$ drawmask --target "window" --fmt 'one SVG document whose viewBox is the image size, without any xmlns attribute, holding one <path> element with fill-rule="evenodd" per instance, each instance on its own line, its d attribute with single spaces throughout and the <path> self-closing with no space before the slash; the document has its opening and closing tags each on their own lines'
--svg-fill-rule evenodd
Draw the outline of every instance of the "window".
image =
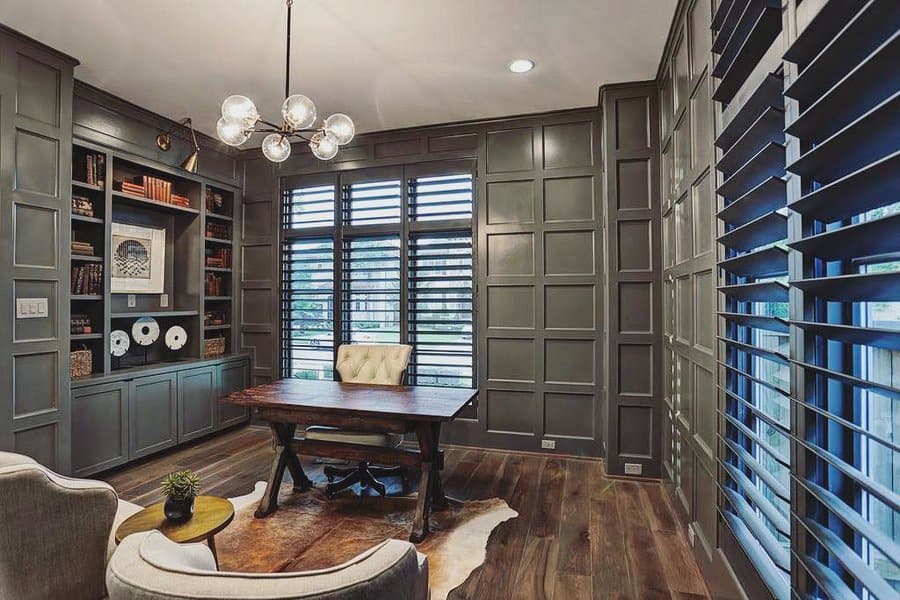
<svg viewBox="0 0 900 600">
<path fill-rule="evenodd" d="M 474 292 L 472 216 L 473 212 L 473 164 L 466 162 L 369 170 L 295 178 L 283 193 L 283 303 L 282 320 L 283 376 L 310 378 L 334 378 L 335 331 L 339 343 L 410 343 L 413 347 L 407 379 L 412 384 L 473 387 L 475 378 L 473 298 Z M 335 190 L 339 190 L 340 218 L 334 221 Z"/>
</svg>

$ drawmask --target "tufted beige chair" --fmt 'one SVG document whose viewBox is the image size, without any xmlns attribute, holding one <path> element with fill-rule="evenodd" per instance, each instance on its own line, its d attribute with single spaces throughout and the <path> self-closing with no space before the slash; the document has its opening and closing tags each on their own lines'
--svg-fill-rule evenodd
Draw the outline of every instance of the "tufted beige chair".
<svg viewBox="0 0 900 600">
<path fill-rule="evenodd" d="M 0 598 L 22 600 L 52 598 L 105 598 L 104 572 L 115 545 L 112 535 L 115 529 L 124 519 L 140 510 L 139 506 L 120 500 L 111 486 L 101 481 L 64 477 L 39 464 L 29 457 L 0 451 Z"/>
<path fill-rule="evenodd" d="M 336 369 L 344 383 L 376 385 L 401 385 L 405 383 L 407 369 L 412 347 L 404 344 L 344 344 L 337 349 Z M 356 468 L 340 468 L 329 465 L 323 469 L 330 482 L 325 493 L 330 497 L 357 482 L 364 486 L 370 486 L 383 496 L 387 489 L 376 477 L 399 474 L 406 489 L 405 469 L 397 467 L 372 467 L 368 461 L 362 461 Z M 394 433 L 379 433 L 351 431 L 321 426 L 311 426 L 306 429 L 306 439 L 394 448 L 402 442 L 402 436 Z M 338 476 L 343 478 L 337 482 L 332 481 Z"/>
</svg>

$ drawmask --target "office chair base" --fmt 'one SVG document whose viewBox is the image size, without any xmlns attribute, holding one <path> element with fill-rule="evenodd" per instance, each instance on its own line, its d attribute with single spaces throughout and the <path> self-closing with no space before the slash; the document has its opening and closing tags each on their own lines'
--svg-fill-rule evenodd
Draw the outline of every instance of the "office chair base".
<svg viewBox="0 0 900 600">
<path fill-rule="evenodd" d="M 406 494 L 408 490 L 408 484 L 405 467 L 381 467 L 373 466 L 367 461 L 361 461 L 357 467 L 347 468 L 337 467 L 330 465 L 325 466 L 323 470 L 329 482 L 325 489 L 326 495 L 330 500 L 339 492 L 357 483 L 363 488 L 370 487 L 382 496 L 386 495 L 386 486 L 377 479 L 377 477 L 392 476 L 397 476 L 401 478 L 403 493 Z M 334 482 L 335 477 L 343 477 L 339 481 Z"/>
</svg>

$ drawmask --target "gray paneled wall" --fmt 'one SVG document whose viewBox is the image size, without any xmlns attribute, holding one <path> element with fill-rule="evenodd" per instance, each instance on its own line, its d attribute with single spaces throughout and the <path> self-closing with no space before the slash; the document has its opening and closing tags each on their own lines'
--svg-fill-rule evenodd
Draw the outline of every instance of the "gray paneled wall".
<svg viewBox="0 0 900 600">
<path fill-rule="evenodd" d="M 71 175 L 71 100 L 74 60 L 0 27 L 0 241 L 0 268 L 3 274 L 0 297 L 0 356 L 0 448 L 22 452 L 63 473 L 69 470 L 68 320 L 69 182 Z M 46 317 L 16 318 L 16 300 L 24 298 L 45 298 L 49 309 Z"/>
<path fill-rule="evenodd" d="M 716 474 L 718 407 L 716 344 L 717 321 L 715 195 L 715 118 L 711 97 L 713 91 L 711 42 L 711 20 L 714 8 L 711 0 L 682 0 L 677 10 L 658 74 L 660 92 L 663 289 L 663 365 L 662 456 L 663 474 L 687 524 L 695 532 L 695 554 L 715 597 L 736 597 L 737 592 L 719 554 Z"/>
<path fill-rule="evenodd" d="M 607 416 L 609 436 L 607 452 L 607 470 L 613 474 L 639 474 L 655 477 L 660 475 L 661 352 L 660 285 L 660 222 L 658 149 L 659 143 L 657 88 L 654 82 L 605 86 L 601 91 L 605 144 L 604 169 L 607 207 L 606 234 L 608 240 L 608 317 L 609 329 L 607 354 L 609 387 Z"/>
<path fill-rule="evenodd" d="M 322 163 L 298 146 L 290 159 L 275 169 L 254 150 L 245 151 L 242 253 L 242 346 L 256 356 L 254 379 L 259 383 L 278 376 L 279 339 L 278 283 L 279 177 L 460 158 L 476 158 L 477 374 L 480 392 L 474 419 L 461 419 L 449 434 L 456 443 L 540 451 L 543 438 L 556 442 L 556 451 L 597 456 L 602 454 L 602 390 L 606 379 L 603 352 L 604 209 L 601 182 L 601 140 L 598 110 L 582 109 L 530 117 L 505 119 L 360 136 L 333 161 Z"/>
</svg>

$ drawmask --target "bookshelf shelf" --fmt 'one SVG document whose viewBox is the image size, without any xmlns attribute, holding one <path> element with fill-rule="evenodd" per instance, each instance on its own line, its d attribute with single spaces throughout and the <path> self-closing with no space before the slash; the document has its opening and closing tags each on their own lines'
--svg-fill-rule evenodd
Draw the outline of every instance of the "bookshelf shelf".
<svg viewBox="0 0 900 600">
<path fill-rule="evenodd" d="M 205 237 L 205 241 L 210 243 L 228 245 L 232 245 L 232 240 L 212 237 Z"/>
<path fill-rule="evenodd" d="M 101 295 L 83 295 L 85 294 L 77 295 L 74 294 L 70 296 L 70 300 L 77 301 L 101 301 L 105 298 Z"/>
<path fill-rule="evenodd" d="M 211 267 L 207 266 L 203 268 L 207 271 L 212 272 L 227 273 L 231 273 L 233 269 L 229 268 L 227 268 Z"/>
<path fill-rule="evenodd" d="M 232 300 L 232 296 L 205 296 L 205 300 L 209 302 L 210 301 L 219 301 L 223 302 Z"/>
<path fill-rule="evenodd" d="M 199 215 L 200 211 L 196 209 L 166 203 L 118 191 L 115 191 L 111 193 L 114 200 L 125 203 L 144 208 L 149 208 L 174 213 Z"/>
<path fill-rule="evenodd" d="M 99 224 L 101 225 L 105 223 L 105 220 L 100 218 L 73 214 L 71 216 L 72 221 L 84 223 Z"/>
<path fill-rule="evenodd" d="M 104 338 L 104 333 L 91 333 L 89 334 L 70 334 L 70 339 L 73 341 L 100 340 Z"/>
<path fill-rule="evenodd" d="M 81 181 L 72 179 L 72 184 L 73 186 L 81 189 L 94 191 L 98 191 L 102 192 L 105 188 L 103 186 L 91 184 Z"/>
<path fill-rule="evenodd" d="M 199 312 L 195 310 L 163 310 L 161 311 L 146 311 L 118 312 L 110 313 L 110 319 L 134 319 L 143 317 L 164 318 L 170 318 L 191 317 L 198 316 Z"/>
<path fill-rule="evenodd" d="M 229 330 L 232 326 L 229 324 L 225 324 L 221 325 L 214 325 L 204 326 L 204 331 L 214 331 Z"/>
<path fill-rule="evenodd" d="M 233 222 L 233 217 L 230 216 L 207 211 L 205 217 L 228 222 Z"/>
<path fill-rule="evenodd" d="M 70 259 L 74 262 L 78 261 L 83 262 L 89 262 L 102 263 L 104 260 L 104 258 L 100 256 L 80 255 L 72 254 Z"/>
</svg>

